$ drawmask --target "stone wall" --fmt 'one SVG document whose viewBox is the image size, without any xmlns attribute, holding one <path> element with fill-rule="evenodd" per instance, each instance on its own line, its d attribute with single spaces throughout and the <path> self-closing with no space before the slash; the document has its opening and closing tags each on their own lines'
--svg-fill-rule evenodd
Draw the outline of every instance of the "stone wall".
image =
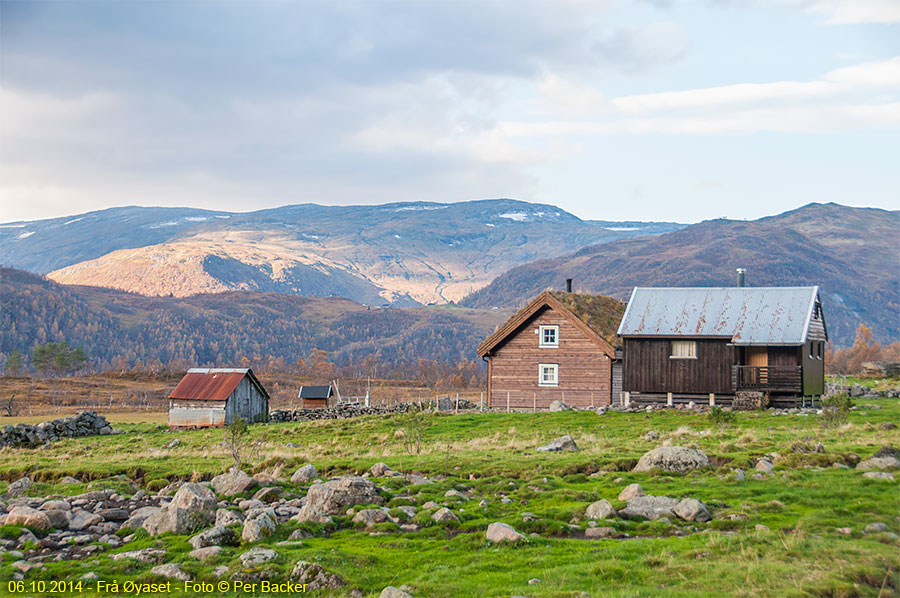
<svg viewBox="0 0 900 598">
<path fill-rule="evenodd" d="M 365 406 L 353 405 L 339 405 L 334 407 L 290 410 L 274 410 L 270 412 L 270 421 L 274 422 L 297 421 L 307 421 L 331 419 L 342 419 L 370 415 L 402 413 L 407 412 L 413 405 L 427 410 L 452 411 L 456 409 L 456 399 L 442 398 L 436 401 L 403 403 L 392 405 Z M 463 399 L 459 399 L 459 410 L 466 410 L 477 409 L 479 405 Z"/>
<path fill-rule="evenodd" d="M 24 424 L 12 425 L 5 425 L 0 431 L 0 446 L 25 445 L 33 446 L 55 441 L 61 438 L 111 434 L 115 432 L 105 418 L 92 411 L 79 411 L 76 415 L 40 423 L 35 425 Z"/>
</svg>

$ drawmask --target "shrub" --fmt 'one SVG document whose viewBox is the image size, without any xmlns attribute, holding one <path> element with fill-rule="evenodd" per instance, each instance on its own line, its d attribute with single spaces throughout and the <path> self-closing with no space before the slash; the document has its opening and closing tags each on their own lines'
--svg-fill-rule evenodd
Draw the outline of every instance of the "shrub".
<svg viewBox="0 0 900 598">
<path fill-rule="evenodd" d="M 851 398 L 845 394 L 834 394 L 836 395 L 824 396 L 821 400 L 821 405 L 823 412 L 822 421 L 822 425 L 827 428 L 834 428 L 839 427 L 847 423 L 849 410 L 852 404 Z"/>
<path fill-rule="evenodd" d="M 727 411 L 718 406 L 712 406 L 709 412 L 708 417 L 713 424 L 723 428 L 733 424 L 736 420 L 736 414 L 732 411 Z"/>
<path fill-rule="evenodd" d="M 147 492 L 155 492 L 160 490 L 168 485 L 168 481 L 164 479 L 154 479 L 147 482 L 146 486 Z"/>
</svg>

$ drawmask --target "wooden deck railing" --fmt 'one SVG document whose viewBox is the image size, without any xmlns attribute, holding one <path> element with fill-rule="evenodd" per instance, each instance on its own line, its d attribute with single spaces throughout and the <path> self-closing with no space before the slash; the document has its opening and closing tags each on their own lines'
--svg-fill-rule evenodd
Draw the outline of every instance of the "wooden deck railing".
<svg viewBox="0 0 900 598">
<path fill-rule="evenodd" d="M 739 366 L 732 366 L 732 385 L 735 391 L 740 390 L 752 390 L 790 392 L 802 392 L 802 366 Z"/>
</svg>

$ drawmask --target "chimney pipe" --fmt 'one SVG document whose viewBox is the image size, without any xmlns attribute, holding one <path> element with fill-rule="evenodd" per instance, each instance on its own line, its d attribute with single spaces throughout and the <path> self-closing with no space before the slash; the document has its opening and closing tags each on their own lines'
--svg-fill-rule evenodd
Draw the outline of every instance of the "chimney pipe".
<svg viewBox="0 0 900 598">
<path fill-rule="evenodd" d="M 572 287 L 573 279 L 567 277 L 566 282 L 566 290 L 567 294 L 572 292 Z"/>
<path fill-rule="evenodd" d="M 742 268 L 736 268 L 737 276 L 737 287 L 745 287 L 745 275 L 746 269 Z"/>
</svg>

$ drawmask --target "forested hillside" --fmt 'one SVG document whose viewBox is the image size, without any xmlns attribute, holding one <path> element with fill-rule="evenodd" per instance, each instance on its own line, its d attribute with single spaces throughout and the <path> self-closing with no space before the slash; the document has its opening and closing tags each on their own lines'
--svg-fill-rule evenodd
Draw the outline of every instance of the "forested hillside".
<svg viewBox="0 0 900 598">
<path fill-rule="evenodd" d="M 64 286 L 20 270 L 1 268 L 0 291 L 4 305 L 0 316 L 0 358 L 5 360 L 14 348 L 29 356 L 39 344 L 64 341 L 84 349 L 93 370 L 132 368 L 153 370 L 203 365 L 233 366 L 244 363 L 276 369 L 355 367 L 355 374 L 385 376 L 410 373 L 410 369 L 431 367 L 428 362 L 457 365 L 472 362 L 476 345 L 510 314 L 506 312 L 473 310 L 452 306 L 386 309 L 369 308 L 341 298 L 308 298 L 278 293 L 235 292 L 179 298 L 155 298 L 90 287 Z"/>
</svg>

